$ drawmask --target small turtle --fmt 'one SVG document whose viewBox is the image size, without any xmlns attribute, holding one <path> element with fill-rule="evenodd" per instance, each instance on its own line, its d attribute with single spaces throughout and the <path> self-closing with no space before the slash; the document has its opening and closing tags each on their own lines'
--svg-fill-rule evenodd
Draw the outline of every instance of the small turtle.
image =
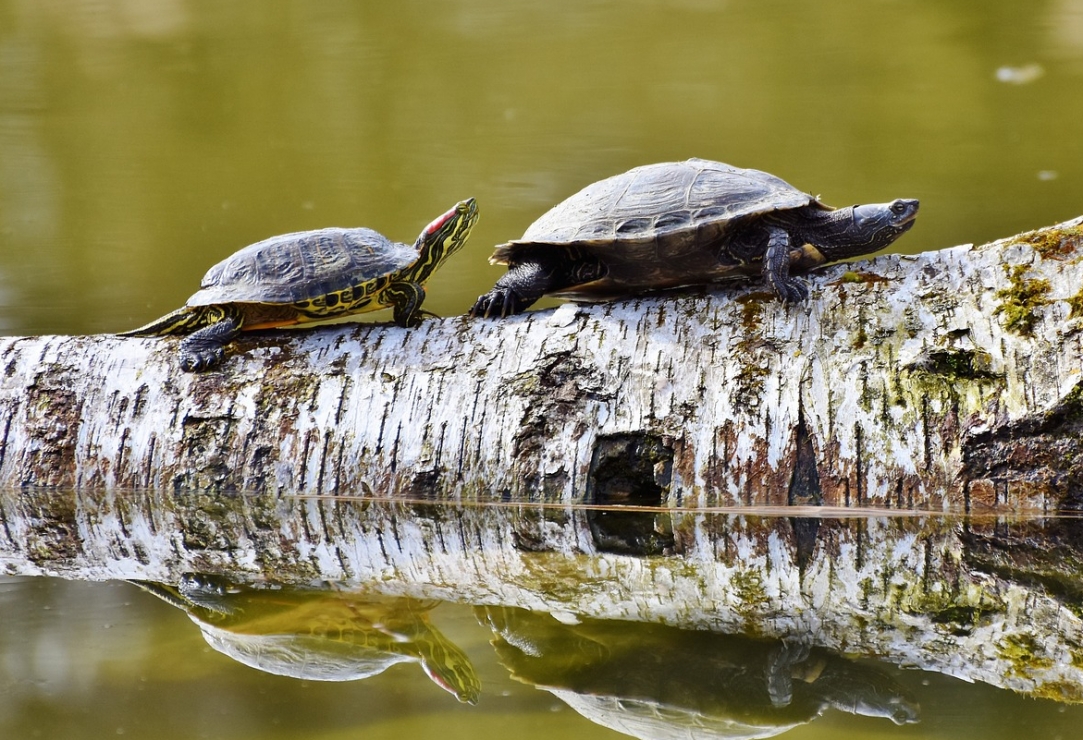
<svg viewBox="0 0 1083 740">
<path fill-rule="evenodd" d="M 608 300 L 657 290 L 710 283 L 758 271 L 781 300 L 796 303 L 808 298 L 808 286 L 790 275 L 790 267 L 839 260 L 881 250 L 914 225 L 919 201 L 901 198 L 888 203 L 834 209 L 769 173 L 700 159 L 643 166 L 590 185 L 548 211 L 530 226 L 521 239 L 498 246 L 489 262 L 509 266 L 508 272 L 471 308 L 471 316 L 506 316 L 519 313 L 546 294 L 586 301 Z"/>
<path fill-rule="evenodd" d="M 241 331 L 285 326 L 393 307 L 395 323 L 406 328 L 420 324 L 425 281 L 448 257 L 463 247 L 479 214 L 473 198 L 463 201 L 428 225 L 412 247 L 389 239 L 369 228 L 328 228 L 276 236 L 245 247 L 211 268 L 203 279 L 201 287 L 183 307 L 155 321 L 119 336 L 188 335 L 181 344 L 181 367 L 188 372 L 214 368 L 224 358 L 224 349 Z"/>
<path fill-rule="evenodd" d="M 482 686 L 469 657 L 434 626 L 427 615 L 437 602 L 424 602 L 406 597 L 387 597 L 335 590 L 265 589 L 230 584 L 223 590 L 213 577 L 201 577 L 174 585 L 148 581 L 129 581 L 143 590 L 186 612 L 213 649 L 243 664 L 268 673 L 315 681 L 354 681 L 377 675 L 398 662 L 416 662 L 433 682 L 463 703 L 477 704 Z"/>
</svg>

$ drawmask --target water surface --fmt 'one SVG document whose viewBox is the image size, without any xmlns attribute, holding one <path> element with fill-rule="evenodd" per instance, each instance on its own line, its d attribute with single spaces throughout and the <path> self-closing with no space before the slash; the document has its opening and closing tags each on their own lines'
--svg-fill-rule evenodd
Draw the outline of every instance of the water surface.
<svg viewBox="0 0 1083 740">
<path fill-rule="evenodd" d="M 855 5 L 845 2 L 558 2 L 539 7 L 488 0 L 430 3 L 211 3 L 181 0 L 68 2 L 0 1 L 0 329 L 9 333 L 80 333 L 128 329 L 182 304 L 208 267 L 241 246 L 275 234 L 332 225 L 373 227 L 403 242 L 462 197 L 478 197 L 483 217 L 469 244 L 431 283 L 429 309 L 459 314 L 501 274 L 485 262 L 494 244 L 519 236 L 534 218 L 584 185 L 640 164 L 697 156 L 767 170 L 837 206 L 917 196 L 923 204 L 918 226 L 892 249 L 913 252 L 996 238 L 1072 218 L 1082 211 L 1083 9 L 1079 1 L 953 3 L 886 0 Z"/>
</svg>

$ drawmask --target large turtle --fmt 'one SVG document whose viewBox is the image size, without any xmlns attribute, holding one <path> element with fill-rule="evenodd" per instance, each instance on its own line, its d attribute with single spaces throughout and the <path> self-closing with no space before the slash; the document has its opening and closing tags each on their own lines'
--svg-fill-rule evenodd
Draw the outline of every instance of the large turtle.
<svg viewBox="0 0 1083 740">
<path fill-rule="evenodd" d="M 428 225 L 412 246 L 392 241 L 369 228 L 329 228 L 276 236 L 245 247 L 211 268 L 203 279 L 201 287 L 181 309 L 120 336 L 188 335 L 181 345 L 181 367 L 189 372 L 210 369 L 223 360 L 225 347 L 242 331 L 284 326 L 393 307 L 393 321 L 404 328 L 420 323 L 425 280 L 450 256 L 463 246 L 479 214 L 473 198 L 463 201 Z"/>
<path fill-rule="evenodd" d="M 578 618 L 573 625 L 556 620 L 552 615 L 511 607 L 487 606 L 475 610 L 482 624 L 493 631 L 496 656 L 517 680 L 550 692 L 592 721 L 637 738 L 760 738 L 773 736 L 813 720 L 830 708 L 857 715 L 885 718 L 899 725 L 918 722 L 920 708 L 912 696 L 888 673 L 873 665 L 854 662 L 827 650 L 802 643 L 750 638 L 742 635 L 678 629 L 671 626 L 633 621 Z"/>
<path fill-rule="evenodd" d="M 590 185 L 548 211 L 529 227 L 522 238 L 498 246 L 489 262 L 508 266 L 508 272 L 471 308 L 471 316 L 507 316 L 524 310 L 545 294 L 587 301 L 614 299 L 655 290 L 710 283 L 750 272 L 760 272 L 775 294 L 785 302 L 799 302 L 808 298 L 808 286 L 790 274 L 791 262 L 802 260 L 810 244 L 818 262 L 839 260 L 881 250 L 914 225 L 919 201 L 901 198 L 888 203 L 834 209 L 769 173 L 701 159 L 683 161 L 642 166 Z"/>
</svg>

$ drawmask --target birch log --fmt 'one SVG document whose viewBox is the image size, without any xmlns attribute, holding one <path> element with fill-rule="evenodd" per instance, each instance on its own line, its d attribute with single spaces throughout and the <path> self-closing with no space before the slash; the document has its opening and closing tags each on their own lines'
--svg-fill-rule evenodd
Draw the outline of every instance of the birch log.
<svg viewBox="0 0 1083 740">
<path fill-rule="evenodd" d="M 408 330 L 386 325 L 344 325 L 243 337 L 221 371 L 193 375 L 179 371 L 174 339 L 122 339 L 109 336 L 8 338 L 0 342 L 0 486 L 108 487 L 268 491 L 457 498 L 717 505 L 758 504 L 1036 510 L 1080 509 L 1083 484 L 1083 218 L 989 244 L 833 266 L 811 275 L 813 299 L 802 305 L 784 306 L 757 287 L 733 287 L 590 306 L 569 305 L 503 320 L 442 319 Z"/>
</svg>

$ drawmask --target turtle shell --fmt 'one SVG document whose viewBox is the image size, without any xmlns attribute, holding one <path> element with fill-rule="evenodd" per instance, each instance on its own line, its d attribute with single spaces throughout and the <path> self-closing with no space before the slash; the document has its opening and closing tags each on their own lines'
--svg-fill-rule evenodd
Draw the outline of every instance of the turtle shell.
<svg viewBox="0 0 1083 740">
<path fill-rule="evenodd" d="M 211 268 L 203 278 L 200 289 L 186 302 L 189 307 L 237 302 L 275 304 L 287 304 L 310 300 L 378 279 L 408 267 L 418 259 L 418 253 L 413 247 L 391 241 L 376 231 L 366 228 L 326 228 L 318 230 L 279 235 L 245 247 Z"/>
<path fill-rule="evenodd" d="M 550 209 L 530 226 L 521 238 L 496 247 L 490 263 L 512 265 L 539 250 L 564 249 L 594 256 L 606 264 L 610 274 L 604 279 L 558 291 L 553 294 L 589 300 L 626 293 L 631 289 L 666 288 L 727 278 L 748 270 L 745 258 L 727 254 L 726 237 L 736 226 L 769 213 L 810 207 L 831 210 L 817 199 L 770 173 L 699 159 L 642 166 L 592 184 Z"/>
<path fill-rule="evenodd" d="M 686 161 L 645 165 L 592 184 L 552 208 L 533 223 L 520 239 L 507 244 L 595 242 L 604 243 L 650 239 L 670 233 L 694 229 L 704 225 L 818 204 L 814 197 L 795 188 L 780 178 L 759 170 L 739 168 L 710 160 L 692 159 Z"/>
</svg>

